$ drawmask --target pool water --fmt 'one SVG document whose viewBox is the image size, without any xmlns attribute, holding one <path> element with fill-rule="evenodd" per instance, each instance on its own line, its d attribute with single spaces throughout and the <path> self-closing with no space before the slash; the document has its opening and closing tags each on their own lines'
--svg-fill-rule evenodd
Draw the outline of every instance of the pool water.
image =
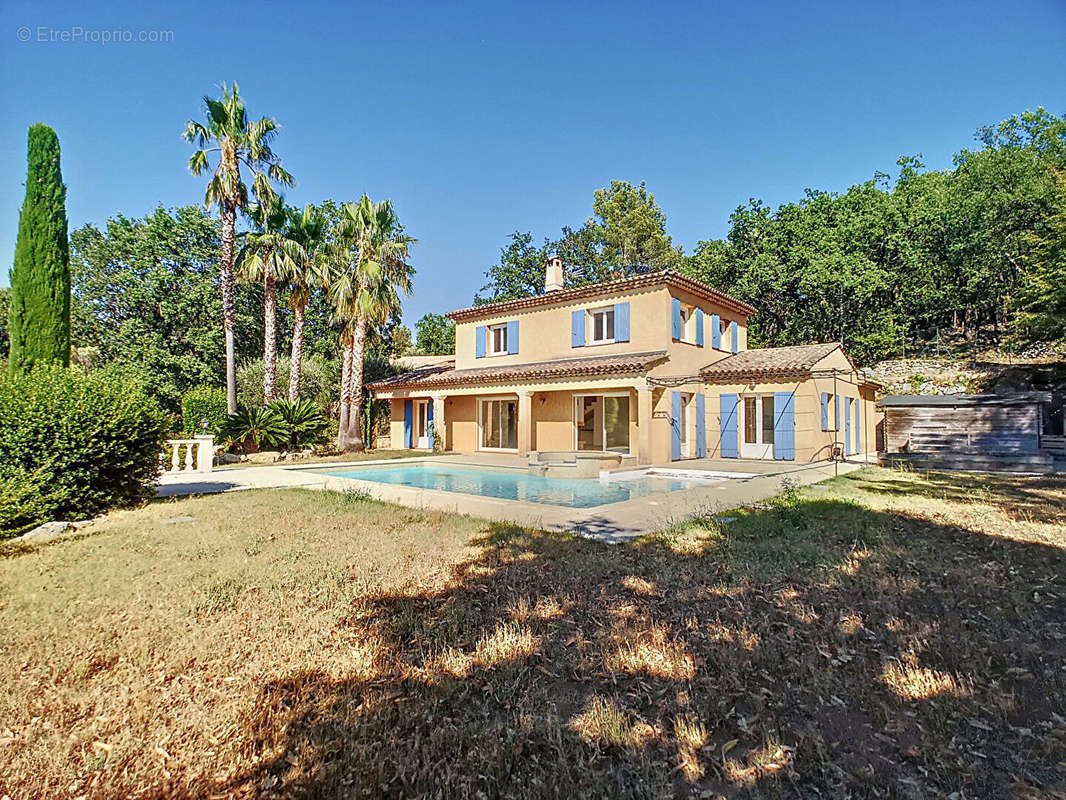
<svg viewBox="0 0 1066 800">
<path fill-rule="evenodd" d="M 442 464 L 410 464 L 404 465 L 355 468 L 343 470 L 315 470 L 324 475 L 396 485 L 574 508 L 587 508 L 630 500 L 656 493 L 676 491 L 708 483 L 662 478 L 642 478 L 610 482 L 588 479 L 547 478 L 519 472 L 494 471 Z"/>
</svg>

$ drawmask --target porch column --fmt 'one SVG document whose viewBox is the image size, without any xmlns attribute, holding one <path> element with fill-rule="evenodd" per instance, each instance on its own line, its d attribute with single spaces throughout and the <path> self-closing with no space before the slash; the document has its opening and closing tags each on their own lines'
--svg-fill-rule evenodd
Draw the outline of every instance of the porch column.
<svg viewBox="0 0 1066 800">
<path fill-rule="evenodd" d="M 652 465 L 652 438 L 651 434 L 653 409 L 652 396 L 652 387 L 648 385 L 636 386 L 637 396 L 637 420 L 638 426 L 637 461 L 639 465 Z"/>
<path fill-rule="evenodd" d="M 430 446 L 435 449 L 435 443 L 437 438 L 436 434 L 439 430 L 439 437 L 442 451 L 446 451 L 448 447 L 446 439 L 447 435 L 447 431 L 445 423 L 445 396 L 441 395 L 435 395 L 430 398 L 433 405 L 433 421 L 432 425 Z"/>
<path fill-rule="evenodd" d="M 525 391 L 518 391 L 518 455 L 524 457 L 528 455 L 532 444 L 532 400 L 533 392 Z"/>
</svg>

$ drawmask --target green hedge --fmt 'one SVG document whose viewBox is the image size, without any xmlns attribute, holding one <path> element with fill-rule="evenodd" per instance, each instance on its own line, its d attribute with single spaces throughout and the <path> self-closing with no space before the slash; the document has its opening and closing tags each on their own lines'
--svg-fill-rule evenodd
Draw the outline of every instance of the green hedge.
<svg viewBox="0 0 1066 800">
<path fill-rule="evenodd" d="M 60 366 L 43 365 L 22 376 L 0 379 L 0 535 L 16 535 L 49 519 L 85 519 L 111 507 L 133 504 L 152 494 L 151 485 L 158 474 L 160 453 L 168 431 L 168 418 L 135 378 L 106 369 L 87 375 Z"/>
<path fill-rule="evenodd" d="M 182 398 L 182 430 L 187 434 L 200 435 L 203 431 L 202 422 L 206 419 L 208 424 L 207 432 L 217 437 L 221 428 L 227 417 L 227 400 L 225 390 L 217 387 L 207 386 L 199 386 L 185 393 Z"/>
</svg>

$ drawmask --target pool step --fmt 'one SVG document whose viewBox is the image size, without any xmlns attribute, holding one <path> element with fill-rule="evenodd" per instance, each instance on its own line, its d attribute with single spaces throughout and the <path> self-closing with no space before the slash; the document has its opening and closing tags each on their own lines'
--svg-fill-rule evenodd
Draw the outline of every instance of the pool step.
<svg viewBox="0 0 1066 800">
<path fill-rule="evenodd" d="M 601 471 L 616 468 L 621 464 L 622 457 L 619 453 L 596 451 L 534 451 L 529 454 L 528 470 L 530 474 L 542 477 L 577 478 L 597 478 Z"/>
</svg>

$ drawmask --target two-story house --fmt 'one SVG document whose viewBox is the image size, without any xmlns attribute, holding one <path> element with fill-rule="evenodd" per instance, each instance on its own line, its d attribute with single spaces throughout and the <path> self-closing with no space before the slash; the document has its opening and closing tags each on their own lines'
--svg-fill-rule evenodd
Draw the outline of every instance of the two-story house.
<svg viewBox="0 0 1066 800">
<path fill-rule="evenodd" d="M 849 455 L 875 449 L 874 384 L 860 375 L 838 344 L 747 350 L 747 321 L 754 307 L 673 270 L 650 273 L 587 286 L 563 288 L 562 262 L 555 257 L 547 262 L 543 295 L 452 311 L 448 316 L 456 322 L 455 359 L 416 369 L 370 385 L 377 398 L 391 400 L 393 446 L 430 449 L 435 444 L 454 452 L 606 451 L 620 454 L 626 463 L 651 464 L 703 457 L 814 460 L 829 458 L 835 445 Z"/>
</svg>

